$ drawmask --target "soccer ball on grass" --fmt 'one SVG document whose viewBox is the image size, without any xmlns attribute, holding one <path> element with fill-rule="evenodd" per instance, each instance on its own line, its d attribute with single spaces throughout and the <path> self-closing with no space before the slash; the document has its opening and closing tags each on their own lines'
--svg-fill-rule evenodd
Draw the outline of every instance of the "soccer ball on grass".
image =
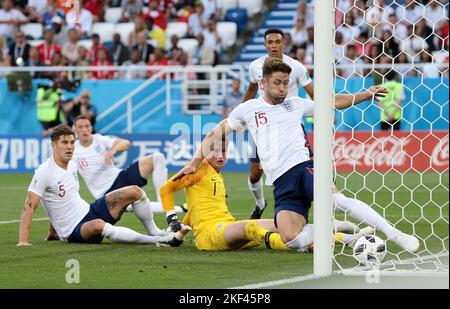
<svg viewBox="0 0 450 309">
<path fill-rule="evenodd" d="M 386 242 L 377 236 L 373 235 L 366 235 L 357 240 L 353 248 L 353 256 L 360 264 L 365 265 L 379 265 L 384 259 L 387 252 Z"/>
</svg>

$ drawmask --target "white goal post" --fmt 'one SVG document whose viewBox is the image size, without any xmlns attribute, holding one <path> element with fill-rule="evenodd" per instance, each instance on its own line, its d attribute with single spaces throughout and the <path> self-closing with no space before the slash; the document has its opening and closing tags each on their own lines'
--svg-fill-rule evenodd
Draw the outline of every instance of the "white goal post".
<svg viewBox="0 0 450 309">
<path fill-rule="evenodd" d="M 363 227 L 366 222 L 357 222 L 346 213 L 342 215 L 335 214 L 332 187 L 334 181 L 339 190 L 348 197 L 361 200 L 390 222 L 393 227 L 417 238 L 421 245 L 415 253 L 400 247 L 384 234 L 377 230 L 375 234 L 386 241 L 388 254 L 377 270 L 400 272 L 404 271 L 448 273 L 449 219 L 448 181 L 449 153 L 449 110 L 448 30 L 444 26 L 448 21 L 448 0 L 421 1 L 417 0 L 374 0 L 370 1 L 316 0 L 314 4 L 314 86 L 315 90 L 314 137 L 314 277 L 332 276 L 334 270 L 342 273 L 367 269 L 359 266 L 352 256 L 352 250 L 340 244 L 333 244 L 332 239 L 334 217 L 351 221 Z M 353 93 L 367 89 L 372 85 L 385 85 L 392 81 L 397 82 L 399 86 L 397 112 L 386 112 L 390 103 L 371 101 L 343 110 L 333 109 L 335 94 Z M 372 52 L 365 48 L 377 46 Z M 398 90 L 388 88 L 391 94 Z M 357 55 L 352 49 L 359 49 Z"/>
</svg>

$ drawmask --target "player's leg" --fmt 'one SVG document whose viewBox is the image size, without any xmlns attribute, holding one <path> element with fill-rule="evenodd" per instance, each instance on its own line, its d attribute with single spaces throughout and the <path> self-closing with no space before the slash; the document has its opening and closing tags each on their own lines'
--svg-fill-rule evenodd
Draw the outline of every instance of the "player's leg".
<svg viewBox="0 0 450 309">
<path fill-rule="evenodd" d="M 151 235 L 167 235 L 167 233 L 159 229 L 154 222 L 153 215 L 148 198 L 143 190 L 137 186 L 134 185 L 121 188 L 108 193 L 105 197 L 106 204 L 111 215 L 114 219 L 119 220 L 126 207 L 131 204 L 135 215 L 142 223 L 147 231 Z"/>
<path fill-rule="evenodd" d="M 155 154 L 139 159 L 139 169 L 141 177 L 147 180 L 151 174 L 153 183 L 157 197 L 157 200 L 160 202 L 161 201 L 159 191 L 160 187 L 167 181 L 168 177 L 168 173 L 167 169 L 166 160 L 163 154 L 159 153 L 155 153 Z"/>
<path fill-rule="evenodd" d="M 261 167 L 260 160 L 257 151 L 257 147 L 253 142 L 252 148 L 252 152 L 250 156 L 250 174 L 248 179 L 248 183 L 249 189 L 252 194 L 254 198 L 256 203 L 255 208 L 250 217 L 250 219 L 260 219 L 261 216 L 264 210 L 266 205 L 266 201 L 264 197 L 263 182 L 262 177 L 263 171 Z"/>
<path fill-rule="evenodd" d="M 85 222 L 81 227 L 81 237 L 88 243 L 100 243 L 104 236 L 113 242 L 122 243 L 145 244 L 156 244 L 157 242 L 166 241 L 168 237 L 154 236 L 150 236 L 141 234 L 135 231 L 125 227 L 121 227 L 115 226 L 100 219 L 96 219 L 91 221 Z"/>
<path fill-rule="evenodd" d="M 227 225 L 224 231 L 224 239 L 230 248 L 235 249 L 241 249 L 245 246 L 247 249 L 250 241 L 252 247 L 259 244 L 265 245 L 267 249 L 282 250 L 289 250 L 281 240 L 280 235 L 272 232 L 265 228 L 259 225 L 257 220 L 243 220 Z M 269 227 L 271 226 L 263 221 L 262 225 Z M 266 220 L 270 222 L 274 220 Z M 274 227 L 273 222 L 271 227 Z"/>
<path fill-rule="evenodd" d="M 283 242 L 290 248 L 294 250 L 301 251 L 306 250 L 313 241 L 313 225 L 307 223 L 309 211 L 313 197 L 313 165 L 312 161 L 308 161 L 295 166 L 278 178 L 274 183 L 275 187 L 273 192 L 275 201 L 275 224 Z"/>
<path fill-rule="evenodd" d="M 420 244 L 418 240 L 415 236 L 406 234 L 397 229 L 368 205 L 362 201 L 344 196 L 342 193 L 338 192 L 334 194 L 336 210 L 343 212 L 362 223 L 369 225 L 382 232 L 391 240 L 404 249 L 411 252 L 416 252 L 419 248 Z"/>
</svg>

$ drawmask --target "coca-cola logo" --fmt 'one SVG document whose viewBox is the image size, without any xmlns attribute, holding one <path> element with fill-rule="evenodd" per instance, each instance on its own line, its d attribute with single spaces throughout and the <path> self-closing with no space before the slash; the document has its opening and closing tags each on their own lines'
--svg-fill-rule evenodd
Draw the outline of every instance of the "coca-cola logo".
<svg viewBox="0 0 450 309">
<path fill-rule="evenodd" d="M 345 164 L 359 166 L 363 165 L 368 166 L 392 166 L 392 167 L 404 165 L 407 160 L 407 153 L 402 149 L 412 141 L 408 138 L 398 138 L 391 136 L 374 138 L 373 138 L 368 141 L 362 142 L 347 139 L 346 137 L 340 137 L 336 139 L 333 151 L 336 159 L 336 165 L 341 165 Z"/>
<path fill-rule="evenodd" d="M 433 166 L 447 166 L 449 163 L 449 137 L 448 135 L 443 139 L 438 142 L 433 149 L 431 156 L 431 162 Z"/>
</svg>

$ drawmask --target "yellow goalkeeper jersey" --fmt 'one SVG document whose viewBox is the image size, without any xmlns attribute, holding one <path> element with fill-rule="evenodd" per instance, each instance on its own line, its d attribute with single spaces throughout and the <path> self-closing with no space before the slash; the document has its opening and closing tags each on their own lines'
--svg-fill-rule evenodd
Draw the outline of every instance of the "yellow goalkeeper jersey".
<svg viewBox="0 0 450 309">
<path fill-rule="evenodd" d="M 174 210 L 174 204 L 173 193 L 183 188 L 185 189 L 185 194 L 188 206 L 188 212 L 183 219 L 183 223 L 191 226 L 194 232 L 194 235 L 198 235 L 203 230 L 205 230 L 216 222 L 234 222 L 235 218 L 230 213 L 226 204 L 226 192 L 223 180 L 223 176 L 212 167 L 206 159 L 200 165 L 194 174 L 185 176 L 177 182 L 173 182 L 172 178 L 161 187 L 160 191 L 163 207 L 166 212 Z"/>
</svg>

